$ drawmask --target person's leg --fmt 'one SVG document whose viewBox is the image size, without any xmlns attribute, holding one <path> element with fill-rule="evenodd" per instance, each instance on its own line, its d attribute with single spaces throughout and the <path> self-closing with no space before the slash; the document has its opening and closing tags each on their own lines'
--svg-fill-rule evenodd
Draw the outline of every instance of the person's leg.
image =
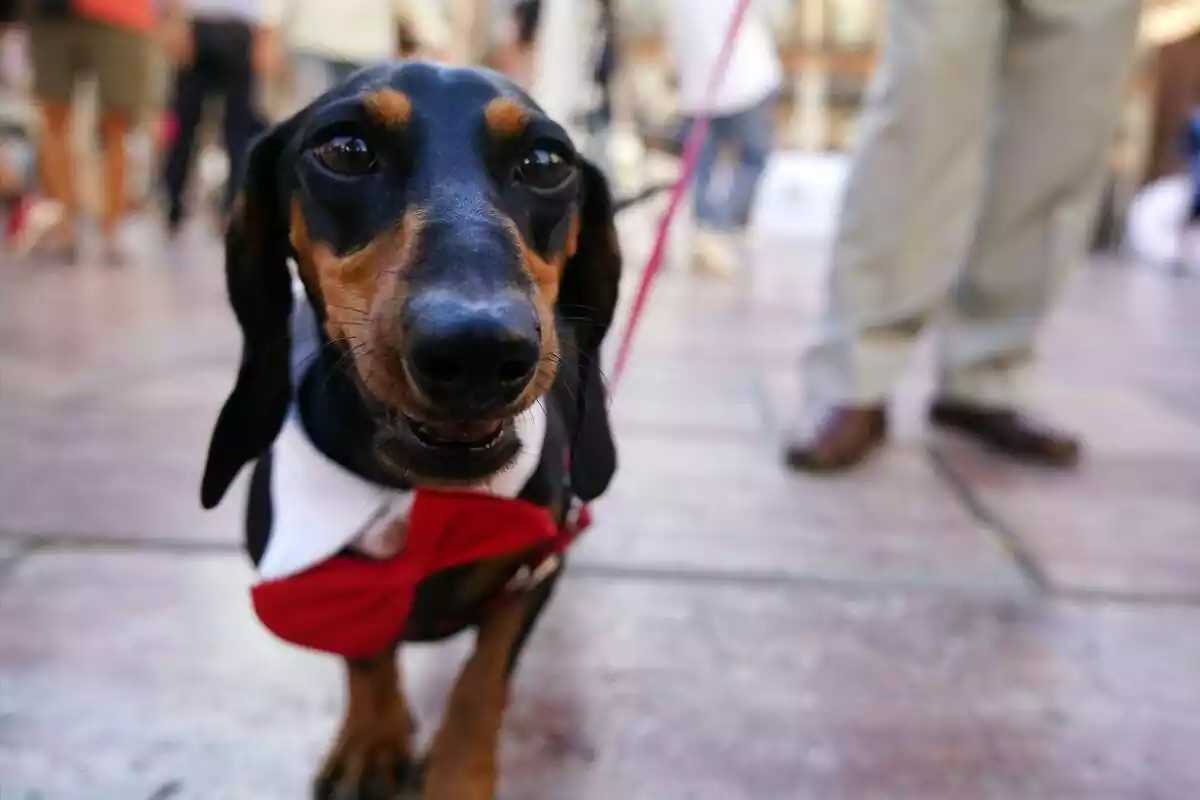
<svg viewBox="0 0 1200 800">
<path fill-rule="evenodd" d="M 248 149 L 256 128 L 257 115 L 254 106 L 255 79 L 252 61 L 253 30 L 247 25 L 231 24 L 223 34 L 222 47 L 222 79 L 221 90 L 224 95 L 223 138 L 229 161 L 229 174 L 222 201 L 222 216 L 227 218 L 231 210 L 235 195 L 241 183 Z"/>
<path fill-rule="evenodd" d="M 102 204 L 99 223 L 102 235 L 110 252 L 126 209 L 126 138 L 130 128 L 129 118 L 123 114 L 111 112 L 102 115 L 100 122 L 103 173 L 102 186 Z"/>
<path fill-rule="evenodd" d="M 171 143 L 168 148 L 163 170 L 167 204 L 168 229 L 172 232 L 177 231 L 183 221 L 187 182 L 192 169 L 196 139 L 203 116 L 203 101 L 209 88 L 212 56 L 208 51 L 209 39 L 203 33 L 203 25 L 196 25 L 193 29 L 192 59 L 175 73 L 172 105 L 175 129 Z"/>
<path fill-rule="evenodd" d="M 721 118 L 714 118 L 709 121 L 708 128 L 697 158 L 692 187 L 693 196 L 692 201 L 695 223 L 699 229 L 719 230 L 723 224 L 721 203 L 713 198 L 713 179 L 718 167 L 720 154 L 719 133 L 721 126 Z M 686 143 L 692 127 L 698 123 L 693 119 L 687 126 L 684 139 Z"/>
<path fill-rule="evenodd" d="M 829 409 L 812 439 L 792 443 L 786 457 L 793 468 L 821 470 L 849 467 L 864 459 L 884 439 L 884 406 L 927 318 L 943 304 L 967 250 L 982 193 L 987 139 L 1009 6 L 1008 0 L 895 0 L 888 6 L 881 64 L 868 93 L 834 244 L 827 308 L 807 360 L 807 383 L 812 405 Z"/>
<path fill-rule="evenodd" d="M 731 236 L 731 223 L 728 211 L 727 193 L 714 191 L 719 188 L 717 179 L 722 149 L 727 147 L 730 140 L 731 120 L 727 117 L 715 117 L 710 120 L 707 132 L 698 157 L 693 188 L 693 207 L 695 227 L 693 232 L 691 264 L 698 271 L 719 276 L 728 276 L 738 268 L 738 254 Z"/>
<path fill-rule="evenodd" d="M 73 90 L 78 71 L 77 26 L 73 21 L 35 20 L 30 24 L 30 45 L 34 79 L 34 95 L 40 107 L 42 125 L 37 163 L 40 188 L 48 201 L 39 217 L 39 231 L 26 230 L 18 247 L 23 250 L 36 245 L 43 234 L 54 231 L 60 245 L 71 249 L 74 241 L 74 220 L 77 203 L 73 171 L 73 156 L 70 145 L 70 130 Z"/>
<path fill-rule="evenodd" d="M 499 50 L 498 69 L 510 79 L 520 86 L 527 88 L 531 81 L 533 57 L 541 15 L 541 0 L 521 0 L 512 8 L 510 19 L 511 31 L 506 42 Z"/>
<path fill-rule="evenodd" d="M 1032 358 L 1035 336 L 1066 273 L 1085 256 L 1105 176 L 1105 164 L 1130 74 L 1141 10 L 1138 0 L 1091 0 L 1085 3 L 1067 3 L 1060 0 L 1028 0 L 1013 16 L 1003 73 L 998 128 L 989 169 L 988 189 L 973 247 L 955 291 L 939 347 L 941 400 L 957 404 L 1010 411 L 1020 402 L 1015 389 L 1020 373 Z"/>
<path fill-rule="evenodd" d="M 586 122 L 589 136 L 607 146 L 606 139 L 610 131 L 613 119 L 613 84 L 616 70 L 617 56 L 617 28 L 615 14 L 610 0 L 601 0 L 598 4 L 602 44 L 592 74 L 593 83 L 599 96 L 597 106 L 588 112 Z"/>
<path fill-rule="evenodd" d="M 140 122 L 150 94 L 150 41 L 147 36 L 137 32 L 100 24 L 90 24 L 88 33 L 91 64 L 97 79 L 103 171 L 100 225 L 105 242 L 106 257 L 116 261 L 121 258 L 117 236 L 127 205 L 126 178 L 126 154 L 127 136 L 132 127 Z"/>
<path fill-rule="evenodd" d="M 756 194 L 773 148 L 776 103 L 773 95 L 752 108 L 735 116 L 730 120 L 737 162 L 726 210 L 729 226 L 738 229 L 746 229 Z"/>
</svg>

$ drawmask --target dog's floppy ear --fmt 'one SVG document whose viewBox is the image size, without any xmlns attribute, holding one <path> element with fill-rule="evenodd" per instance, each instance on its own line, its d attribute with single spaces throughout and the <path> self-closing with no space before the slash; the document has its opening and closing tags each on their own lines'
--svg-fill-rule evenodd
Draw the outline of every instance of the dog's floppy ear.
<svg viewBox="0 0 1200 800">
<path fill-rule="evenodd" d="M 201 504 L 206 508 L 215 508 L 242 467 L 259 456 L 274 442 L 285 420 L 291 396 L 290 353 L 291 279 L 287 264 L 290 249 L 285 210 L 283 206 L 280 164 L 291 127 L 287 123 L 259 137 L 251 147 L 241 192 L 225 237 L 225 266 L 228 295 L 243 336 L 242 356 L 236 382 L 220 413 L 211 439 L 201 489 Z"/>
<path fill-rule="evenodd" d="M 576 405 L 572 435 L 571 480 L 573 492 L 585 501 L 599 496 L 607 487 L 616 469 L 616 452 L 608 417 L 606 392 L 600 366 L 600 347 L 611 325 L 619 296 L 622 261 L 615 228 L 614 204 L 608 183 L 601 170 L 584 160 L 581 165 L 584 184 L 575 253 L 566 263 L 560 283 L 558 311 L 573 329 L 579 374 L 575 401 Z"/>
<path fill-rule="evenodd" d="M 581 160 L 582 196 L 579 212 L 579 226 L 575 252 L 565 266 L 559 287 L 558 310 L 574 326 L 578 347 L 585 352 L 597 352 L 611 324 L 618 299 L 622 262 L 615 228 L 614 203 L 607 179 L 595 165 L 586 160 Z"/>
</svg>

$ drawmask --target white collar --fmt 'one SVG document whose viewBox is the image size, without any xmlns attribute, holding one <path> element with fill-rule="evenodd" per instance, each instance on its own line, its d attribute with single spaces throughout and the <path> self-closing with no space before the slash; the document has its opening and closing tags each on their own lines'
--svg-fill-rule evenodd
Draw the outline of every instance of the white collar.
<svg viewBox="0 0 1200 800">
<path fill-rule="evenodd" d="M 382 487 L 346 470 L 315 447 L 295 415 L 290 415 L 272 449 L 271 497 L 273 509 L 271 534 L 257 570 L 263 580 L 278 579 L 304 571 L 359 541 L 368 554 L 377 555 L 370 543 L 387 523 L 408 512 L 413 494 Z M 453 489 L 515 499 L 520 494 L 540 464 L 548 424 L 543 404 L 537 403 L 514 422 L 521 449 L 511 467 L 475 485 Z"/>
</svg>

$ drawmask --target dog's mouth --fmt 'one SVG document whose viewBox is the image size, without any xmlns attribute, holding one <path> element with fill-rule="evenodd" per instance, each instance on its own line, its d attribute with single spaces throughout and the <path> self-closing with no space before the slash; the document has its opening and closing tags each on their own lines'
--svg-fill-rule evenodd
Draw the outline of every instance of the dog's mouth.
<svg viewBox="0 0 1200 800">
<path fill-rule="evenodd" d="M 383 460 L 417 484 L 463 484 L 481 481 L 506 468 L 518 455 L 521 445 L 513 419 L 461 420 L 427 420 L 400 414 L 377 443 L 379 453 Z"/>
<path fill-rule="evenodd" d="M 419 421 L 411 418 L 406 418 L 406 422 L 414 437 L 426 448 L 462 449 L 468 451 L 482 451 L 498 444 L 503 435 L 505 424 L 502 420 L 485 421 L 444 422 L 440 423 Z"/>
</svg>

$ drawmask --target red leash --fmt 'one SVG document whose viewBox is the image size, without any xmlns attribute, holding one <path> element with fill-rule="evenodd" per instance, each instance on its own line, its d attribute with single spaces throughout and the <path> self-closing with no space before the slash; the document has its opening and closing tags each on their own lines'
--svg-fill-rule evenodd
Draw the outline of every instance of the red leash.
<svg viewBox="0 0 1200 800">
<path fill-rule="evenodd" d="M 635 334 L 656 279 L 662 268 L 668 237 L 672 223 L 694 174 L 698 160 L 709 126 L 709 114 L 701 111 L 695 118 L 685 142 L 682 158 L 682 171 L 671 191 L 667 206 L 659 222 L 653 247 L 646 263 L 619 346 L 613 368 L 610 373 L 609 388 L 610 396 L 614 393 L 627 364 Z M 710 99 L 720 87 L 727 71 L 737 37 L 752 0 L 739 0 L 731 19 L 722 47 L 707 84 L 706 94 Z"/>
</svg>

